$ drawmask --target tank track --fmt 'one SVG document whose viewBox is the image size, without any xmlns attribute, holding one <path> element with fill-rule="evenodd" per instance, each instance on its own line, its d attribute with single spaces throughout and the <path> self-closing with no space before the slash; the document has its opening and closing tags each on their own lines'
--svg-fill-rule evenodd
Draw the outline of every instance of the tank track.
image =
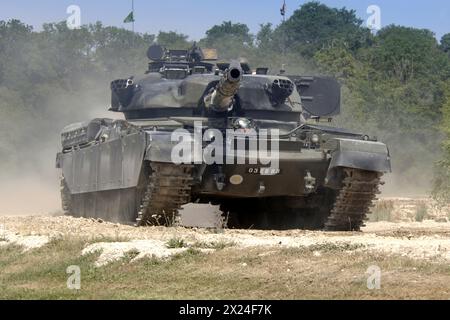
<svg viewBox="0 0 450 320">
<path fill-rule="evenodd" d="M 192 175 L 193 165 L 177 165 L 170 163 L 151 163 L 151 172 L 148 178 L 148 182 L 144 192 L 135 225 L 139 226 L 158 225 L 171 226 L 177 222 L 179 218 L 179 212 L 184 204 L 189 203 L 191 195 L 191 190 L 193 179 Z"/>
<path fill-rule="evenodd" d="M 360 228 L 363 227 L 373 202 L 379 192 L 379 186 L 382 185 L 381 179 L 382 175 L 381 173 L 348 168 L 343 168 L 343 178 L 340 189 L 336 190 L 336 196 L 335 201 L 328 217 L 325 223 L 325 231 L 360 231 Z"/>
</svg>

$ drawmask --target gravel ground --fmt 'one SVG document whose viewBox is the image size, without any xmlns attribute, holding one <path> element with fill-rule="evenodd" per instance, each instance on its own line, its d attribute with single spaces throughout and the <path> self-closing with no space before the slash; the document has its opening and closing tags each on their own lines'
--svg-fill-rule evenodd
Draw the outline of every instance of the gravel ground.
<svg viewBox="0 0 450 320">
<path fill-rule="evenodd" d="M 299 230 L 283 231 L 235 230 L 227 230 L 188 228 L 168 228 L 160 227 L 138 228 L 90 219 L 66 217 L 31 216 L 27 217 L 0 217 L 0 225 L 4 227 L 0 231 L 0 244 L 13 243 L 22 246 L 27 251 L 44 245 L 54 238 L 69 237 L 80 237 L 95 240 L 93 244 L 89 245 L 83 250 L 83 254 L 99 251 L 103 252 L 97 262 L 98 266 L 119 259 L 129 252 L 134 252 L 137 259 L 146 256 L 152 256 L 164 259 L 181 252 L 196 244 L 231 244 L 236 250 L 254 247 L 279 248 L 317 247 L 319 255 L 321 248 L 328 246 L 339 246 L 350 251 L 373 251 L 419 259 L 432 259 L 442 261 L 450 261 L 450 223 L 439 223 L 432 221 L 425 221 L 421 223 L 389 223 L 385 222 L 369 223 L 362 233 L 337 233 L 315 232 Z M 181 239 L 185 244 L 184 248 L 168 248 L 167 243 L 172 239 Z"/>
<path fill-rule="evenodd" d="M 13 244 L 22 247 L 24 252 L 34 249 L 39 248 L 45 245 L 50 241 L 51 237 L 47 236 L 39 235 L 30 235 L 24 236 L 16 232 L 12 232 L 1 227 L 0 230 L 0 246 L 4 246 L 6 245 Z"/>
</svg>

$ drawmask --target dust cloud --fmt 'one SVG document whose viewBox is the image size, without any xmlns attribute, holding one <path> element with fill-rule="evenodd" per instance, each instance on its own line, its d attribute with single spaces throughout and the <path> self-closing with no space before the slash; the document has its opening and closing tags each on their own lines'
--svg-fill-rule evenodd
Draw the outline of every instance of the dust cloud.
<svg viewBox="0 0 450 320">
<path fill-rule="evenodd" d="M 385 184 L 381 188 L 381 197 L 405 197 L 418 198 L 427 197 L 431 194 L 432 186 L 431 180 L 424 180 L 419 178 L 415 180 L 413 177 L 405 177 L 400 174 L 394 171 L 391 173 L 389 173 L 383 176 L 382 180 Z"/>
<path fill-rule="evenodd" d="M 88 97 L 80 98 L 81 103 L 77 104 L 73 102 L 63 107 L 67 110 L 60 113 L 57 118 L 52 121 L 38 120 L 34 122 L 29 121 L 30 125 L 27 129 L 30 139 L 22 139 L 20 144 L 6 151 L 10 156 L 11 161 L 0 164 L 0 215 L 31 215 L 54 214 L 61 212 L 60 191 L 60 170 L 56 168 L 56 154 L 61 150 L 60 139 L 60 133 L 64 126 L 74 122 L 85 121 L 98 117 L 121 118 L 121 115 L 108 112 L 108 97 L 105 89 L 105 95 L 94 97 L 93 101 L 97 101 L 94 106 L 82 105 L 83 101 L 88 101 Z M 61 96 L 57 100 L 67 102 L 67 97 Z M 105 100 L 102 104 L 97 102 L 100 100 Z"/>
<path fill-rule="evenodd" d="M 43 176 L 37 175 L 32 176 L 10 177 L 2 180 L 0 187 L 0 215 L 41 215 L 60 211 L 58 178 L 56 173 Z"/>
</svg>

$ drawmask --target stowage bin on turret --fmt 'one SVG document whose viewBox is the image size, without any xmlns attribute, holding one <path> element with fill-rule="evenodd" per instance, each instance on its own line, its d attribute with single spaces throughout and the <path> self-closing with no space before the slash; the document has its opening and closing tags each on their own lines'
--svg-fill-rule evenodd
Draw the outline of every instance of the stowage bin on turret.
<svg viewBox="0 0 450 320">
<path fill-rule="evenodd" d="M 126 120 L 98 119 L 67 126 L 62 133 L 62 148 L 57 157 L 57 167 L 62 170 L 61 191 L 63 208 L 66 213 L 78 217 L 91 217 L 140 226 L 155 225 L 171 225 L 178 222 L 179 212 L 183 205 L 192 202 L 219 205 L 229 228 L 289 229 L 294 228 L 340 231 L 359 230 L 367 217 L 369 209 L 379 190 L 382 175 L 391 171 L 388 146 L 366 135 L 331 126 L 328 121 L 340 112 L 340 86 L 333 78 L 268 74 L 268 68 L 252 70 L 246 61 L 218 62 L 215 49 L 201 49 L 196 46 L 188 50 L 169 50 L 153 44 L 146 53 L 151 61 L 144 76 L 119 79 L 111 83 L 111 111 L 123 114 Z"/>
</svg>

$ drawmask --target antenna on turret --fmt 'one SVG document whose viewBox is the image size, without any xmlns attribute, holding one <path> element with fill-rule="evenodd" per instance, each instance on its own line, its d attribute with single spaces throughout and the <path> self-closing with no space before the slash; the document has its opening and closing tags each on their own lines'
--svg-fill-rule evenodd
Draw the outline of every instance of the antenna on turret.
<svg viewBox="0 0 450 320">
<path fill-rule="evenodd" d="M 284 30 L 282 28 L 283 33 L 282 38 L 282 57 L 283 61 L 282 66 L 280 70 L 280 74 L 284 74 L 285 72 L 286 52 L 286 34 Z M 283 4 L 280 10 L 280 12 L 282 16 L 282 26 L 284 26 L 286 21 L 286 11 L 287 9 L 286 0 L 283 0 Z"/>
</svg>

